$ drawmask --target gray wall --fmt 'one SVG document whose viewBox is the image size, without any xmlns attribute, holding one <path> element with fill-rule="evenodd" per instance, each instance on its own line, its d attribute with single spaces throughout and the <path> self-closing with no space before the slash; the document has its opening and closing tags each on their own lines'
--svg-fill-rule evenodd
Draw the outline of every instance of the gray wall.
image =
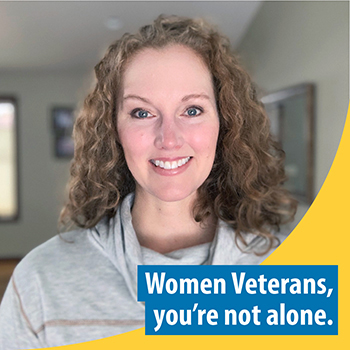
<svg viewBox="0 0 350 350">
<path fill-rule="evenodd" d="M 349 101 L 349 36 L 349 4 L 345 2 L 268 2 L 264 3 L 251 26 L 241 42 L 238 49 L 242 59 L 251 73 L 253 80 L 267 93 L 304 82 L 311 82 L 316 84 L 316 117 L 315 194 L 320 189 L 330 168 L 340 140 L 345 120 Z"/>
<path fill-rule="evenodd" d="M 19 165 L 20 183 L 20 217 L 18 222 L 10 223 L 0 223 L 0 257 L 21 257 L 33 248 L 53 236 L 57 233 L 57 220 L 64 198 L 64 191 L 69 172 L 69 160 L 56 159 L 53 155 L 50 112 L 51 106 L 75 106 L 77 101 L 81 98 L 89 84 L 82 74 L 54 73 L 4 73 L 0 72 L 0 95 L 12 95 L 18 98 L 19 112 L 19 147 L 20 161 Z"/>
</svg>

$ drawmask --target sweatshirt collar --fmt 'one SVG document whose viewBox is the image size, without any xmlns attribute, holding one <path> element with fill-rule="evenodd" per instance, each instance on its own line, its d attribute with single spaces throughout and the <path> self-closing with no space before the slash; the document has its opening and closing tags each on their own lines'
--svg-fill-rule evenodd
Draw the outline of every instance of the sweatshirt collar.
<svg viewBox="0 0 350 350">
<path fill-rule="evenodd" d="M 134 201 L 134 193 L 129 193 L 118 208 L 115 216 L 109 219 L 105 218 L 100 221 L 95 227 L 89 230 L 90 237 L 99 246 L 122 275 L 131 294 L 137 300 L 137 291 L 136 287 L 137 275 L 137 266 L 143 264 L 142 249 L 137 238 L 135 231 L 132 225 L 131 209 Z M 239 249 L 235 240 L 234 230 L 227 224 L 219 219 L 216 233 L 214 239 L 209 248 L 209 257 L 206 264 L 213 265 L 230 265 L 257 264 L 264 260 L 260 257 L 249 253 L 242 252 L 243 246 Z M 257 235 L 248 234 L 245 237 L 248 243 L 253 242 Z"/>
</svg>

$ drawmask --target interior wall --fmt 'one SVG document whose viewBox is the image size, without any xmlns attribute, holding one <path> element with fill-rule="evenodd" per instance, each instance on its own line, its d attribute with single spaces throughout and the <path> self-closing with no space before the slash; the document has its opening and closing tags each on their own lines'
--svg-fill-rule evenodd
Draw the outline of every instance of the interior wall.
<svg viewBox="0 0 350 350">
<path fill-rule="evenodd" d="M 22 257 L 39 244 L 54 236 L 57 232 L 57 220 L 63 203 L 66 184 L 69 174 L 69 160 L 54 158 L 53 137 L 51 127 L 50 109 L 54 106 L 76 106 L 77 102 L 81 100 L 90 84 L 83 74 L 59 73 L 46 73 L 0 72 L 0 95 L 12 96 L 17 97 L 19 125 L 19 178 L 20 216 L 17 222 L 0 223 L 0 258 L 13 257 Z"/>
<path fill-rule="evenodd" d="M 255 19 L 238 47 L 243 62 L 251 73 L 253 79 L 262 90 L 267 93 L 298 84 L 308 82 L 316 84 L 315 164 L 315 194 L 319 191 L 326 177 L 336 153 L 341 136 L 346 116 L 349 100 L 349 2 L 324 2 L 320 1 L 312 2 L 288 2 L 267 2 L 263 4 Z"/>
</svg>

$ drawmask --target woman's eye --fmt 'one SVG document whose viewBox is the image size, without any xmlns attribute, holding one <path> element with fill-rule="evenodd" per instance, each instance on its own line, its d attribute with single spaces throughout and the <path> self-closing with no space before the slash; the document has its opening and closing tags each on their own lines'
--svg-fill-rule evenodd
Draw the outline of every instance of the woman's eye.
<svg viewBox="0 0 350 350">
<path fill-rule="evenodd" d="M 186 110 L 186 114 L 191 117 L 199 116 L 203 111 L 201 108 L 197 107 L 191 107 Z"/>
<path fill-rule="evenodd" d="M 139 109 L 135 109 L 130 113 L 132 117 L 139 118 L 139 119 L 143 119 L 149 117 L 153 116 L 152 115 L 152 114 L 145 110 L 141 109 L 137 108 Z"/>
</svg>

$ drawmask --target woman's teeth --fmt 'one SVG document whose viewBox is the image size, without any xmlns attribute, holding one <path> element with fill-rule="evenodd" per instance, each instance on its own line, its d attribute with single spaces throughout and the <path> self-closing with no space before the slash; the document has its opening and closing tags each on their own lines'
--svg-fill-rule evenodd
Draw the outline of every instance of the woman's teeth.
<svg viewBox="0 0 350 350">
<path fill-rule="evenodd" d="M 175 169 L 185 164 L 189 161 L 191 157 L 187 157 L 176 161 L 167 161 L 153 160 L 152 158 L 151 162 L 156 166 L 167 170 L 171 169 Z"/>
</svg>

